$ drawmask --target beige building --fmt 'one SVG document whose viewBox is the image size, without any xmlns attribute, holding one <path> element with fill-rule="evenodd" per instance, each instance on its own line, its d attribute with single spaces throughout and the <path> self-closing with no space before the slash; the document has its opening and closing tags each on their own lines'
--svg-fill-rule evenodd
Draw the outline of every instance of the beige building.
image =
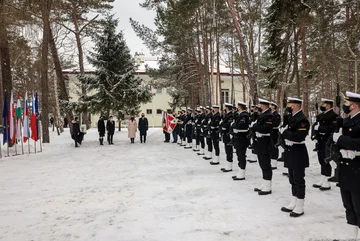
<svg viewBox="0 0 360 241">
<path fill-rule="evenodd" d="M 213 93 L 213 103 L 220 103 L 220 98 L 222 98 L 224 103 L 227 102 L 232 102 L 231 94 L 232 90 L 232 85 L 234 88 L 234 99 L 236 103 L 239 100 L 247 102 L 249 96 L 245 96 L 245 101 L 243 92 L 244 86 L 242 84 L 247 77 L 240 74 L 238 70 L 234 70 L 232 75 L 231 73 L 231 69 L 223 65 L 220 70 L 221 80 L 221 90 L 218 91 L 218 100 L 216 100 L 216 93 Z M 162 127 L 162 111 L 170 110 L 170 104 L 172 100 L 168 93 L 172 88 L 167 88 L 158 89 L 152 88 L 152 93 L 155 94 L 151 102 L 146 104 L 141 105 L 141 113 L 145 113 L 145 115 L 148 119 L 149 123 L 149 127 Z M 146 58 L 141 55 L 137 55 L 135 58 L 138 65 L 137 76 L 143 80 L 145 88 L 149 87 L 152 80 L 146 73 L 146 66 L 153 68 L 158 68 L 158 62 L 156 58 Z M 64 73 L 68 76 L 69 82 L 68 81 L 69 96 L 71 97 L 71 101 L 77 101 L 78 97 L 79 89 L 77 85 L 78 81 L 75 70 L 65 70 Z M 92 127 L 96 127 L 99 114 L 93 113 L 91 116 Z M 216 88 L 216 73 L 214 70 L 213 81 L 214 90 Z M 87 74 L 91 75 L 95 71 L 89 67 L 86 72 Z M 231 84 L 233 78 L 234 85 Z M 244 89 L 248 89 L 246 85 Z M 122 124 L 126 124 L 125 120 Z"/>
</svg>

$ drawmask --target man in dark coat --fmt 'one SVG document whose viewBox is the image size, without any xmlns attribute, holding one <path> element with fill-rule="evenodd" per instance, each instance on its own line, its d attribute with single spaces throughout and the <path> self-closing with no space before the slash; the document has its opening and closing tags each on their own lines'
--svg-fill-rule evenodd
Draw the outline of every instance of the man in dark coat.
<svg viewBox="0 0 360 241">
<path fill-rule="evenodd" d="M 272 102 L 270 106 L 272 112 L 273 118 L 273 128 L 270 136 L 271 138 L 271 166 L 273 170 L 276 169 L 277 169 L 277 160 L 279 156 L 279 150 L 277 146 L 276 145 L 279 135 L 279 127 L 281 124 L 281 116 L 278 112 L 277 110 L 278 106 L 277 104 Z"/>
<path fill-rule="evenodd" d="M 80 144 L 81 140 L 80 139 L 80 127 L 78 122 L 78 118 L 76 116 L 75 118 L 72 122 L 73 127 L 73 131 L 72 138 L 74 139 L 75 143 L 75 147 L 79 147 L 78 144 Z"/>
<path fill-rule="evenodd" d="M 188 108 L 188 112 L 185 120 L 183 124 L 184 124 L 185 128 L 185 134 L 187 141 L 187 145 L 183 148 L 187 149 L 191 149 L 192 148 L 193 132 L 193 123 L 194 119 L 192 111 L 193 111 L 189 106 Z"/>
<path fill-rule="evenodd" d="M 345 232 L 351 235 L 352 240 L 360 240 L 360 94 L 350 92 L 346 92 L 346 102 L 342 107 L 345 114 L 350 115 L 343 120 L 343 124 L 338 133 L 334 133 L 332 139 L 339 147 L 341 155 L 339 166 L 339 183 L 342 200 L 346 215 L 347 223 L 349 224 L 348 228 Z"/>
<path fill-rule="evenodd" d="M 322 174 L 321 180 L 317 183 L 312 186 L 318 188 L 322 191 L 330 190 L 331 186 L 327 179 L 331 177 L 332 168 L 329 163 L 325 163 L 326 153 L 326 148 L 327 142 L 329 138 L 336 128 L 336 121 L 338 116 L 333 109 L 333 100 L 326 99 L 322 99 L 322 104 L 320 108 L 321 112 L 317 117 L 317 122 L 312 129 L 318 133 L 314 137 L 316 138 L 318 147 L 317 150 L 319 164 L 321 165 L 321 176 Z"/>
<path fill-rule="evenodd" d="M 308 135 L 310 127 L 309 121 L 301 110 L 302 100 L 295 98 L 288 97 L 288 111 L 292 113 L 288 121 L 288 128 L 280 130 L 281 136 L 285 143 L 284 157 L 285 167 L 288 168 L 289 177 L 289 181 L 291 185 L 292 193 L 292 197 L 290 202 L 287 206 L 280 208 L 284 212 L 290 212 L 290 217 L 298 217 L 304 214 L 305 185 L 305 168 L 309 167 L 309 157 L 305 143 L 306 136 Z"/>
<path fill-rule="evenodd" d="M 204 119 L 202 127 L 203 127 L 203 131 L 202 129 L 205 139 L 206 137 L 207 150 L 206 154 L 203 158 L 203 159 L 208 160 L 212 159 L 212 154 L 213 148 L 211 138 L 211 125 L 210 127 L 212 116 L 213 116 L 212 109 L 210 106 L 206 106 L 206 112 L 205 119 Z"/>
<path fill-rule="evenodd" d="M 142 144 L 144 140 L 144 143 L 146 143 L 146 138 L 148 127 L 148 119 L 146 118 L 144 113 L 142 113 L 141 116 L 141 118 L 139 118 L 138 125 L 138 129 L 140 133 L 140 140 Z"/>
<path fill-rule="evenodd" d="M 223 118 L 221 122 L 220 127 L 221 133 L 223 137 L 224 149 L 225 149 L 226 157 L 227 162 L 225 163 L 225 167 L 221 169 L 221 171 L 226 172 L 230 172 L 232 171 L 233 157 L 233 148 L 232 139 L 230 135 L 230 127 L 233 121 L 234 116 L 232 110 L 233 105 L 229 103 L 225 103 L 225 107 L 226 113 Z"/>
<path fill-rule="evenodd" d="M 113 120 L 113 116 L 110 116 L 108 120 L 106 125 L 107 133 L 107 140 L 109 144 L 110 145 L 114 144 L 113 141 L 113 137 L 115 130 L 115 121 Z"/>
<path fill-rule="evenodd" d="M 105 134 L 105 123 L 103 117 L 104 116 L 100 116 L 99 120 L 98 121 L 98 127 L 99 139 L 100 145 L 103 145 L 103 141 Z"/>
<path fill-rule="evenodd" d="M 256 143 L 254 147 L 262 172 L 262 184 L 259 188 L 255 188 L 254 191 L 258 192 L 259 195 L 267 195 L 272 193 L 271 187 L 272 181 L 271 156 L 271 142 L 270 135 L 272 131 L 273 125 L 273 116 L 269 107 L 270 106 L 270 102 L 266 100 L 259 98 L 259 104 L 262 112 L 258 118 L 256 123 L 252 127 L 256 137 Z"/>
<path fill-rule="evenodd" d="M 210 125 L 210 132 L 211 140 L 213 147 L 215 151 L 215 160 L 210 162 L 210 165 L 219 165 L 220 157 L 220 151 L 219 144 L 220 138 L 219 127 L 221 119 L 221 116 L 219 110 L 219 105 L 213 105 L 214 114 L 212 115 Z"/>
</svg>

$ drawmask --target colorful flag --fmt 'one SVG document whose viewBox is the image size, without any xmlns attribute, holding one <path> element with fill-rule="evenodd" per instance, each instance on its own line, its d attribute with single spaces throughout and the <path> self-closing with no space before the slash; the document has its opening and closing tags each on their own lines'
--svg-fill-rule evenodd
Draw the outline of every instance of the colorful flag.
<svg viewBox="0 0 360 241">
<path fill-rule="evenodd" d="M 35 108 L 36 124 L 37 136 L 39 140 L 39 122 L 38 117 L 39 113 L 38 98 L 38 94 L 36 91 L 35 96 Z"/>
<path fill-rule="evenodd" d="M 14 127 L 15 128 L 14 124 L 15 110 L 13 98 L 13 94 L 11 91 L 10 108 L 10 134 L 11 144 L 14 144 L 15 142 L 15 131 Z"/>
<path fill-rule="evenodd" d="M 152 85 L 150 83 L 149 88 L 151 94 L 152 92 L 153 88 L 152 90 Z"/>
<path fill-rule="evenodd" d="M 26 91 L 24 104 L 23 117 L 23 139 L 25 143 L 29 139 L 30 135 L 29 124 L 29 118 L 28 101 L 28 96 Z"/>
<path fill-rule="evenodd" d="M 15 111 L 16 121 L 16 139 L 17 141 L 21 140 L 21 123 L 22 111 L 20 99 L 20 94 L 18 91 L 18 96 L 17 103 Z"/>
<path fill-rule="evenodd" d="M 2 114 L 4 121 L 4 125 L 3 140 L 3 144 L 7 143 L 10 139 L 10 135 L 8 123 L 9 113 L 7 101 L 7 92 L 5 91 L 4 97 L 4 101 L 3 114 Z"/>
<path fill-rule="evenodd" d="M 33 93 L 32 95 L 32 104 L 31 121 L 31 139 L 35 140 L 33 141 L 38 141 L 37 126 L 36 112 L 35 107 L 35 98 Z"/>
<path fill-rule="evenodd" d="M 168 133 L 172 133 L 175 128 L 177 124 L 176 120 L 174 116 L 165 112 L 164 111 L 163 120 L 163 130 Z"/>
</svg>

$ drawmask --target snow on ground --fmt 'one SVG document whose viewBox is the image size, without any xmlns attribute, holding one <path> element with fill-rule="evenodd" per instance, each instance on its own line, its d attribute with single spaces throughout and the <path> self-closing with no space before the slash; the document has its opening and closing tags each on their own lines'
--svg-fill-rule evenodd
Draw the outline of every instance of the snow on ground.
<svg viewBox="0 0 360 241">
<path fill-rule="evenodd" d="M 138 137 L 135 144 L 130 144 L 126 129 L 115 134 L 114 145 L 98 146 L 97 130 L 89 130 L 81 147 L 75 149 L 68 133 L 57 136 L 52 132 L 51 144 L 44 144 L 43 153 L 8 157 L 0 160 L 0 240 L 9 241 L 95 240 L 102 241 L 173 241 L 292 240 L 312 240 L 330 238 L 347 239 L 345 215 L 338 188 L 333 185 L 331 191 L 325 192 L 312 188 L 312 184 L 318 181 L 319 166 L 312 145 L 308 145 L 312 159 L 311 168 L 307 169 L 307 195 L 305 205 L 305 216 L 295 219 L 280 211 L 281 206 L 286 205 L 291 195 L 287 178 L 282 176 L 283 166 L 274 172 L 273 195 L 260 196 L 252 190 L 260 181 L 261 173 L 258 163 L 248 164 L 246 181 L 234 182 L 231 178 L 236 172 L 222 173 L 219 166 L 213 166 L 190 150 L 186 150 L 177 144 L 163 143 L 162 129 L 149 129 L 147 144 L 140 144 Z M 221 144 L 221 161 L 225 160 L 223 144 Z"/>
</svg>

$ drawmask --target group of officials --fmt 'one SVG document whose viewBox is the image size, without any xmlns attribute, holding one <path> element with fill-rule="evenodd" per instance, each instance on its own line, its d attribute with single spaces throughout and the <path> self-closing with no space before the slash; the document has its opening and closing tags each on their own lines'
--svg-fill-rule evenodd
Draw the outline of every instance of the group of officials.
<svg viewBox="0 0 360 241">
<path fill-rule="evenodd" d="M 346 101 L 342 107 L 343 112 L 346 117 L 341 122 L 341 129 L 337 128 L 340 118 L 333 109 L 334 101 L 329 99 L 323 99 L 320 107 L 321 113 L 317 115 L 316 122 L 311 127 L 308 119 L 302 111 L 302 100 L 297 98 L 287 98 L 287 106 L 282 116 L 277 112 L 278 106 L 274 103 L 260 98 L 257 106 L 251 106 L 249 111 L 246 103 L 239 101 L 236 107 L 226 102 L 224 112 L 220 114 L 220 106 L 216 105 L 204 107 L 200 106 L 194 111 L 190 108 L 178 112 L 176 116 L 178 124 L 175 135 L 179 135 L 180 140 L 179 144 L 186 149 L 193 149 L 199 156 L 203 155 L 205 160 L 210 160 L 210 165 L 220 165 L 220 141 L 222 140 L 226 155 L 226 164 L 220 171 L 227 172 L 233 171 L 233 154 L 235 148 L 238 164 L 238 172 L 231 178 L 235 181 L 245 180 L 247 150 L 251 149 L 257 157 L 262 173 L 262 183 L 253 190 L 260 195 L 268 195 L 272 193 L 272 181 L 273 169 L 276 169 L 276 162 L 279 156 L 279 146 L 282 146 L 284 151 L 281 156 L 285 166 L 288 170 L 288 174 L 292 195 L 287 206 L 281 207 L 281 211 L 290 213 L 290 217 L 298 217 L 304 215 L 305 185 L 305 170 L 309 165 L 309 157 L 305 140 L 312 128 L 311 139 L 316 141 L 316 149 L 321 167 L 321 178 L 313 187 L 325 192 L 331 188 L 328 179 L 331 175 L 332 169 L 336 167 L 341 196 L 346 212 L 346 217 L 351 237 L 360 238 L 360 101 L 360 94 L 346 92 Z M 339 159 L 331 158 L 338 153 Z"/>
</svg>

